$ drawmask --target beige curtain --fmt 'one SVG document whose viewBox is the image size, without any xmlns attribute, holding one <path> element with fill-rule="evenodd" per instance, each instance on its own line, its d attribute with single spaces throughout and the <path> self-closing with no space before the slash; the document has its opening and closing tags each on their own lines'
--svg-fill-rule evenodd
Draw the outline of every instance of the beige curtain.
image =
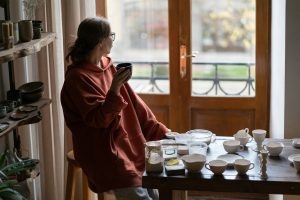
<svg viewBox="0 0 300 200">
<path fill-rule="evenodd" d="M 15 71 L 16 87 L 27 82 L 39 80 L 44 82 L 45 88 L 44 97 L 52 100 L 51 104 L 42 110 L 43 119 L 41 123 L 22 127 L 20 130 L 22 139 L 22 148 L 29 151 L 31 157 L 40 158 L 40 167 L 41 175 L 32 183 L 34 187 L 32 199 L 53 200 L 60 200 L 64 199 L 65 192 L 66 168 L 66 154 L 72 147 L 71 135 L 64 124 L 63 114 L 60 102 L 60 93 L 64 78 L 65 67 L 66 65 L 64 58 L 70 44 L 75 40 L 76 36 L 77 28 L 81 20 L 87 17 L 96 16 L 95 5 L 95 0 L 44 0 L 44 5 L 36 11 L 36 19 L 43 20 L 45 31 L 56 33 L 56 40 L 50 45 L 44 48 L 37 54 L 16 60 L 15 65 Z M 11 3 L 12 20 L 16 21 L 24 19 L 24 11 L 22 8 L 22 0 Z"/>
</svg>

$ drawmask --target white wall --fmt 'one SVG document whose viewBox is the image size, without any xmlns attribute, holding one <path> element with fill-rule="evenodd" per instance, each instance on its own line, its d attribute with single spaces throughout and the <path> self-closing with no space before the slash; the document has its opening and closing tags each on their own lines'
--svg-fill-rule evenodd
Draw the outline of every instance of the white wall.
<svg viewBox="0 0 300 200">
<path fill-rule="evenodd" d="M 272 21 L 271 28 L 272 26 L 271 39 L 272 45 L 271 54 L 272 52 L 271 59 L 271 94 L 270 111 L 271 109 L 270 118 L 270 137 L 275 138 L 284 138 L 284 109 L 285 97 L 284 99 L 285 91 L 285 12 L 285 0 L 272 0 Z"/>
<path fill-rule="evenodd" d="M 287 0 L 286 3 L 286 49 L 285 53 L 286 57 L 285 82 L 285 121 L 284 134 L 286 138 L 300 137 L 300 104 L 299 106 L 300 98 L 300 88 L 299 90 L 300 82 L 300 25 L 299 21 L 300 17 L 300 0 Z"/>
</svg>

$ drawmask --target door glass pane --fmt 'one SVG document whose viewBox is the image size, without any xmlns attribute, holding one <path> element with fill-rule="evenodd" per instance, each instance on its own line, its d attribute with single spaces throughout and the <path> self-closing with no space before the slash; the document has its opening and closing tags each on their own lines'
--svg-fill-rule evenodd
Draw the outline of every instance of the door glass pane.
<svg viewBox="0 0 300 200">
<path fill-rule="evenodd" d="M 256 7 L 255 0 L 192 0 L 192 50 L 199 52 L 192 62 L 192 96 L 255 96 L 255 32 L 256 26 L 255 19 Z"/>
<path fill-rule="evenodd" d="M 133 75 L 129 82 L 129 83 L 137 93 L 156 93 L 169 94 L 169 45 L 168 22 L 168 0 L 114 0 L 112 1 L 107 1 L 107 7 L 108 19 L 111 23 L 112 31 L 116 33 L 116 36 L 110 56 L 111 56 L 115 64 L 122 62 L 131 62 L 133 65 Z"/>
</svg>

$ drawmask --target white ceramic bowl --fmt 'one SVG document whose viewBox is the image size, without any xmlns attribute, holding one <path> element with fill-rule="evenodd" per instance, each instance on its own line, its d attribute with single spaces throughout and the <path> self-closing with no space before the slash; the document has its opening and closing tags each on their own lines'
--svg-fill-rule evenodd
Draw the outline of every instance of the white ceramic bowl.
<svg viewBox="0 0 300 200">
<path fill-rule="evenodd" d="M 262 146 L 265 148 L 265 149 L 269 151 L 269 155 L 272 156 L 279 156 L 279 155 L 282 151 L 284 146 L 283 143 L 279 142 L 270 142 L 267 144 Z"/>
<path fill-rule="evenodd" d="M 203 167 L 206 161 L 206 156 L 205 156 L 201 154 L 192 154 L 190 155 L 185 155 L 181 157 L 185 165 L 185 168 L 190 172 L 196 172 L 200 171 Z"/>
</svg>

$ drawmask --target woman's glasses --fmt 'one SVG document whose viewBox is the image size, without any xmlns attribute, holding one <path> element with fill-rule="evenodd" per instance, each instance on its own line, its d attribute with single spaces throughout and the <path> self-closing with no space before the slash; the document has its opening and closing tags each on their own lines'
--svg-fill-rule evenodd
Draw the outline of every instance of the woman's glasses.
<svg viewBox="0 0 300 200">
<path fill-rule="evenodd" d="M 110 35 L 110 36 L 113 42 L 115 39 L 115 32 L 111 32 Z"/>
</svg>

